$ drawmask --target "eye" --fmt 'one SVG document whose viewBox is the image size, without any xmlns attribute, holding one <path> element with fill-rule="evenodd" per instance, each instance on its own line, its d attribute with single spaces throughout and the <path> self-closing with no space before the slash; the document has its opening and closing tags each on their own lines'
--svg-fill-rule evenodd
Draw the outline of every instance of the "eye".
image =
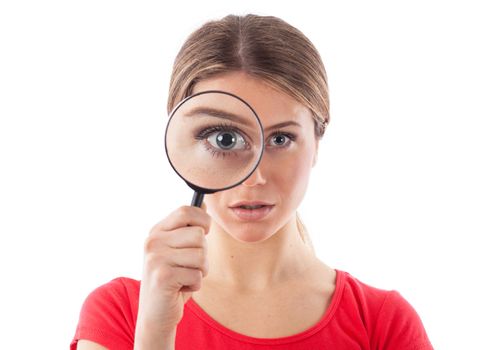
<svg viewBox="0 0 503 350">
<path fill-rule="evenodd" d="M 195 137 L 198 140 L 202 140 L 206 149 L 213 154 L 211 156 L 220 156 L 224 157 L 231 154 L 237 155 L 237 151 L 243 151 L 249 149 L 249 145 L 245 138 L 243 137 L 238 129 L 229 125 L 216 125 L 207 127 L 197 133 Z"/>
<path fill-rule="evenodd" d="M 244 138 L 239 133 L 229 130 L 223 130 L 225 131 L 216 132 L 212 133 L 207 139 L 210 144 L 214 147 L 225 151 L 232 150 L 242 150 L 246 148 L 246 142 Z"/>
<path fill-rule="evenodd" d="M 269 145 L 280 147 L 278 148 L 286 147 L 293 141 L 296 139 L 295 135 L 285 132 L 278 131 L 276 132 L 275 132 L 271 135 Z"/>
</svg>

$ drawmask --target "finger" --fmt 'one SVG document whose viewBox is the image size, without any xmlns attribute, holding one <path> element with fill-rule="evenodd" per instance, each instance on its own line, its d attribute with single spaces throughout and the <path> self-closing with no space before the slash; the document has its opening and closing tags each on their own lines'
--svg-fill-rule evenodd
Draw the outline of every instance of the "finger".
<svg viewBox="0 0 503 350">
<path fill-rule="evenodd" d="M 174 270 L 173 274 L 174 280 L 179 287 L 186 287 L 185 290 L 197 290 L 201 287 L 202 273 L 199 269 L 186 268 L 184 267 L 179 267 Z"/>
<path fill-rule="evenodd" d="M 207 258 L 207 254 L 203 249 L 199 248 L 184 248 L 182 249 L 171 249 L 167 258 L 169 264 L 175 267 L 186 267 L 191 268 L 202 269 L 206 263 Z"/>
<path fill-rule="evenodd" d="M 200 248 L 207 249 L 207 242 L 203 228 L 199 226 L 192 226 L 190 227 L 185 227 L 179 228 L 173 231 L 169 231 L 166 236 L 164 240 L 165 244 L 171 248 Z"/>
<path fill-rule="evenodd" d="M 208 233 L 211 219 L 207 213 L 202 209 L 197 207 L 189 206 L 182 206 L 168 215 L 165 219 L 162 220 L 152 228 L 151 232 L 159 230 L 167 231 L 172 230 L 190 225 L 191 226 L 200 226 L 204 228 L 206 233 Z"/>
<path fill-rule="evenodd" d="M 196 269 L 201 271 L 203 277 L 207 276 L 209 271 L 209 261 L 205 252 L 200 249 L 186 248 L 184 249 L 176 249 L 171 251 L 168 258 L 168 262 L 174 269 L 181 268 Z"/>
</svg>

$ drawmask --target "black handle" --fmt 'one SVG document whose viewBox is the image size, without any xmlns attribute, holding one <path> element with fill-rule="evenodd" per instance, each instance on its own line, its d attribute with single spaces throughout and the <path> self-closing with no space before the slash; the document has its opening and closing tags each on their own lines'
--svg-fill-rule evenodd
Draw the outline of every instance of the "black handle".
<svg viewBox="0 0 503 350">
<path fill-rule="evenodd" d="M 197 191 L 194 191 L 194 194 L 192 200 L 191 206 L 201 207 L 203 201 L 204 195 L 205 194 Z"/>
</svg>

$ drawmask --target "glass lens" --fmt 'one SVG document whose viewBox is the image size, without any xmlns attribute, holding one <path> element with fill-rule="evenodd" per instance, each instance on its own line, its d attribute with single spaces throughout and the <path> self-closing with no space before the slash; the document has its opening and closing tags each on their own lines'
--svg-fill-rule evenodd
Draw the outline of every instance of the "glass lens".
<svg viewBox="0 0 503 350">
<path fill-rule="evenodd" d="M 201 188 L 216 190 L 227 188 L 242 182 L 253 171 L 260 160 L 263 148 L 263 132 L 259 119 L 249 105 L 235 96 L 222 92 L 213 91 L 200 93 L 190 97 L 177 106 L 170 118 L 166 132 L 166 146 L 167 154 L 171 164 L 179 175 L 187 181 Z"/>
</svg>

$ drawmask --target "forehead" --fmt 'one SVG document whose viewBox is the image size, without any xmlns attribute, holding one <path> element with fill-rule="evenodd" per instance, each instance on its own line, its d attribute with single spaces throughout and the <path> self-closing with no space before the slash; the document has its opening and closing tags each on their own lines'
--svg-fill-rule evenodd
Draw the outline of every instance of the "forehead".
<svg viewBox="0 0 503 350">
<path fill-rule="evenodd" d="M 314 123 L 312 116 L 308 108 L 303 105 L 285 93 L 261 80 L 242 72 L 231 72 L 220 76 L 203 80 L 197 83 L 194 87 L 193 93 L 209 90 L 220 90 L 232 93 L 240 97 L 249 103 L 255 110 L 264 126 L 264 127 L 286 121 L 295 121 L 304 126 Z"/>
</svg>

